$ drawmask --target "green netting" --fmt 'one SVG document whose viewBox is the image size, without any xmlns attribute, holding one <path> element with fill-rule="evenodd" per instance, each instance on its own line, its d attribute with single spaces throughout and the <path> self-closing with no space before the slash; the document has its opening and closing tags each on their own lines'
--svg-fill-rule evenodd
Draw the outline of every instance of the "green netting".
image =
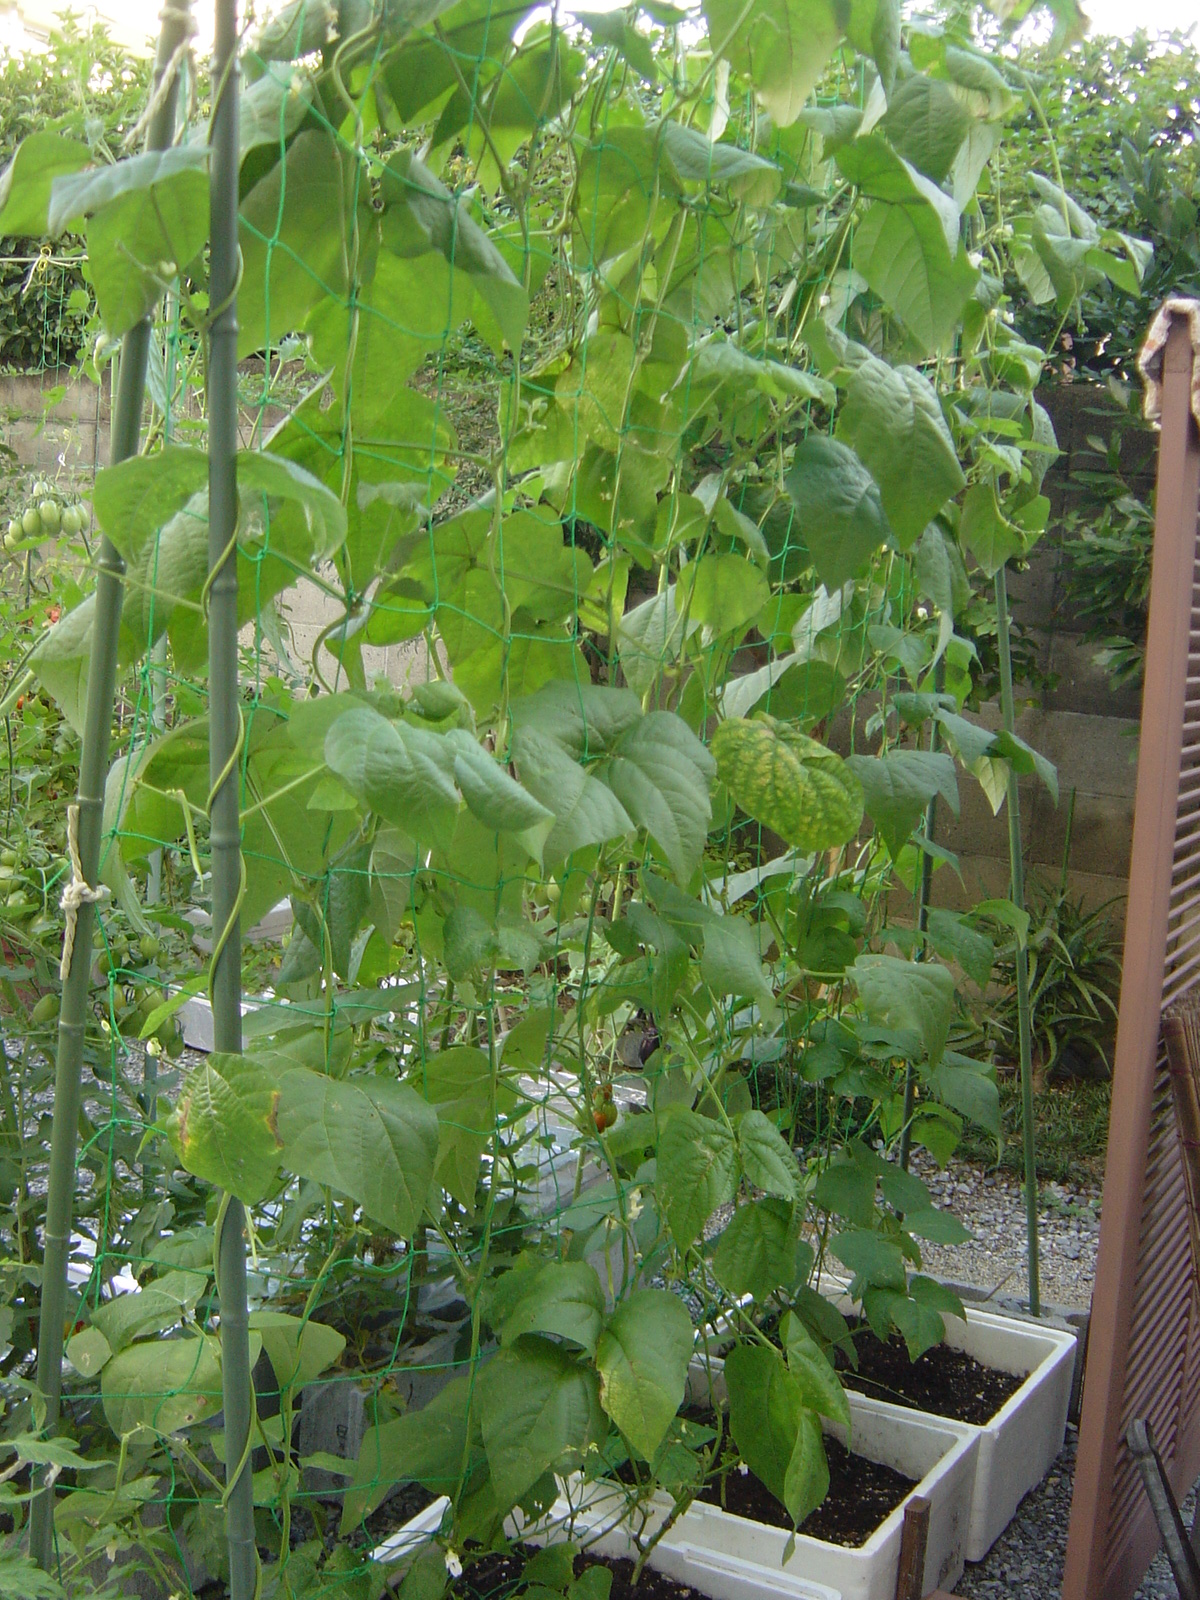
<svg viewBox="0 0 1200 1600">
<path fill-rule="evenodd" d="M 111 341 L 153 314 L 144 454 L 96 475 L 91 510 L 127 566 L 87 1068 L 63 1427 L 47 1457 L 35 1406 L 9 1412 L 18 1461 L 57 1465 L 56 1577 L 70 1593 L 121 1592 L 139 1563 L 171 1594 L 225 1592 L 220 1339 L 212 1254 L 223 1193 L 246 1202 L 258 1422 L 251 1461 L 264 1594 L 439 1596 L 460 1567 L 548 1514 L 586 1543 L 599 1498 L 686 1505 L 709 1473 L 747 1461 L 799 1523 L 825 1493 L 821 1421 L 849 1415 L 830 1361 L 846 1327 L 818 1287 L 843 1271 L 872 1327 L 923 1349 L 957 1303 L 920 1270 L 920 1242 L 961 1236 L 896 1158 L 901 1140 L 944 1162 L 968 1118 L 999 1132 L 994 1069 L 960 1047 L 1014 908 L 926 911 L 936 808 L 958 810 L 958 772 L 1002 803 L 1007 775 L 1041 763 L 1018 739 L 959 716 L 988 691 L 971 634 L 969 560 L 988 577 L 1037 538 L 1053 432 L 1031 394 L 1041 363 L 1012 327 L 1002 281 L 1013 230 L 991 204 L 986 164 L 1015 98 L 1002 69 L 955 32 L 901 38 L 894 7 L 813 7 L 710 5 L 687 17 L 659 4 L 579 19 L 484 1 L 328 8 L 299 0 L 245 46 L 241 98 L 239 352 L 244 1053 L 205 1056 L 208 852 L 205 106 L 187 55 L 174 58 L 192 114 L 168 156 L 61 168 L 47 222 L 83 235 L 99 330 Z M 44 1006 L 9 1062 L 6 1371 L 15 1397 L 36 1343 L 38 1216 L 52 1031 Z M 86 599 L 55 623 L 27 661 L 42 694 L 13 716 L 61 716 L 65 766 L 83 723 L 92 626 Z M 62 929 L 54 901 L 71 868 L 59 832 L 49 847 L 39 913 L 7 984 L 51 983 Z M 731 1340 L 731 1434 L 679 1415 L 693 1346 L 706 1360 Z M 442 1494 L 421 1542 L 371 1560 L 387 1533 Z M 524 1580 L 519 1565 L 483 1569 L 496 1586 L 569 1583 L 552 1562 Z M 8 1478 L 16 1549 L 25 1510 Z"/>
</svg>

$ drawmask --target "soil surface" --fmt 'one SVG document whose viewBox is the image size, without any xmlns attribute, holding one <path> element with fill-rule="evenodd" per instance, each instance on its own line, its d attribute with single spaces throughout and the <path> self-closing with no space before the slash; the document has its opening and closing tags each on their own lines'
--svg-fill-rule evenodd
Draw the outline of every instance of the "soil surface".
<svg viewBox="0 0 1200 1600">
<path fill-rule="evenodd" d="M 357 1549 L 371 1550 L 427 1507 L 436 1496 L 419 1484 L 409 1483 L 398 1486 L 363 1522 L 356 1525 L 342 1541 L 339 1535 L 341 1504 L 332 1498 L 326 1503 L 315 1497 L 303 1496 L 293 1500 L 291 1520 L 291 1545 L 293 1549 L 320 1534 L 327 1551 L 331 1552 L 339 1542 L 345 1542 Z"/>
<path fill-rule="evenodd" d="M 609 1600 L 704 1600 L 699 1592 L 646 1565 L 634 1587 L 632 1580 L 634 1565 L 632 1560 L 582 1554 L 576 1558 L 574 1569 L 576 1578 L 592 1567 L 604 1567 L 613 1575 Z M 514 1554 L 491 1553 L 472 1564 L 453 1588 L 453 1594 L 461 1600 L 500 1600 L 522 1582 L 525 1557 L 533 1550 L 518 1545 Z"/>
<path fill-rule="evenodd" d="M 856 1372 L 840 1349 L 836 1353 L 835 1365 L 845 1387 L 894 1404 L 977 1425 L 986 1425 L 1025 1381 L 1019 1376 L 985 1366 L 965 1352 L 946 1344 L 933 1347 L 913 1363 L 902 1336 L 895 1335 L 884 1345 L 864 1323 L 851 1321 L 859 1364 Z"/>
<path fill-rule="evenodd" d="M 831 1486 L 825 1500 L 800 1526 L 799 1532 L 817 1539 L 852 1548 L 860 1547 L 914 1488 L 914 1481 L 886 1466 L 850 1452 L 831 1435 L 824 1436 Z M 735 1468 L 724 1477 L 724 1499 L 719 1480 L 709 1480 L 699 1497 L 707 1503 L 721 1505 L 730 1513 L 791 1531 L 792 1521 L 785 1507 L 752 1472 Z"/>
</svg>

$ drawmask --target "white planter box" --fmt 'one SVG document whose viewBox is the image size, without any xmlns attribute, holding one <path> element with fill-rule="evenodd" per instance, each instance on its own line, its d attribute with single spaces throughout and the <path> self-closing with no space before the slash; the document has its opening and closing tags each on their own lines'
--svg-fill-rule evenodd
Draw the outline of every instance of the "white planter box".
<svg viewBox="0 0 1200 1600">
<path fill-rule="evenodd" d="M 965 1324 L 957 1317 L 944 1315 L 946 1345 L 966 1352 L 983 1366 L 1026 1378 L 1022 1385 L 986 1425 L 955 1424 L 975 1429 L 979 1437 L 971 1519 L 965 1553 L 967 1561 L 980 1562 L 1014 1516 L 1021 1499 L 1044 1478 L 1063 1446 L 1074 1370 L 1077 1339 L 1075 1332 L 978 1309 L 967 1303 Z M 843 1312 L 851 1308 L 848 1299 L 838 1300 Z M 910 1414 L 933 1416 L 925 1411 Z"/>
<path fill-rule="evenodd" d="M 970 1525 L 965 1548 L 965 1560 L 980 1562 L 1012 1519 L 1023 1497 L 1042 1481 L 1063 1447 L 1077 1348 L 1075 1331 L 987 1311 L 966 1303 L 966 1324 L 956 1317 L 945 1315 L 945 1344 L 964 1351 L 985 1366 L 1022 1377 L 1026 1380 L 986 1425 L 952 1424 L 978 1433 L 979 1441 Z M 715 1348 L 727 1347 L 730 1335 L 720 1323 L 714 1328 Z M 944 1422 L 930 1413 L 889 1405 L 890 1408 Z M 850 1311 L 851 1303 L 843 1296 L 838 1297 L 839 1310 Z"/>
<path fill-rule="evenodd" d="M 646 1564 L 713 1600 L 843 1600 L 839 1592 L 833 1588 L 716 1550 L 697 1546 L 673 1529 L 651 1551 Z M 586 1506 L 576 1510 L 560 1499 L 545 1519 L 534 1527 L 521 1527 L 515 1521 L 509 1532 L 538 1544 L 552 1542 L 558 1537 L 576 1539 L 589 1552 L 612 1559 L 637 1559 L 638 1552 L 627 1521 L 604 1518 L 585 1490 Z"/>
<path fill-rule="evenodd" d="M 980 1430 L 848 1393 L 854 1452 L 891 1467 L 915 1481 L 912 1492 L 928 1499 L 931 1507 L 923 1593 L 953 1586 L 963 1571 Z M 680 1517 L 661 1545 L 684 1547 L 724 1561 L 731 1559 L 765 1574 L 775 1586 L 796 1579 L 830 1588 L 847 1600 L 894 1600 L 903 1521 L 902 1502 L 859 1547 L 842 1546 L 796 1533 L 792 1555 L 784 1561 L 792 1533 L 696 1501 Z M 577 1480 L 571 1487 L 580 1503 L 575 1522 L 585 1538 L 618 1531 L 622 1521 L 640 1534 L 652 1534 L 671 1510 L 671 1497 L 660 1493 L 630 1511 L 627 1491 L 597 1481 L 581 1491 Z M 708 1384 L 702 1363 L 695 1361 L 689 1383 L 694 1399 L 707 1399 Z M 721 1396 L 721 1362 L 712 1361 L 713 1389 Z M 826 1421 L 825 1430 L 847 1444 L 846 1430 Z"/>
<path fill-rule="evenodd" d="M 445 1495 L 438 1497 L 414 1517 L 393 1532 L 371 1551 L 371 1559 L 376 1562 L 388 1564 L 411 1560 L 440 1529 L 445 1512 L 450 1503 Z"/>
<path fill-rule="evenodd" d="M 965 1553 L 967 1561 L 980 1561 L 1012 1519 L 1022 1498 L 1044 1478 L 1063 1446 L 1077 1344 L 1075 1333 L 1003 1316 L 968 1306 L 966 1326 L 957 1318 L 946 1316 L 946 1344 L 964 1351 L 985 1366 L 1025 1377 L 1025 1382 L 986 1425 L 978 1427 L 979 1443 L 971 1518 Z"/>
</svg>

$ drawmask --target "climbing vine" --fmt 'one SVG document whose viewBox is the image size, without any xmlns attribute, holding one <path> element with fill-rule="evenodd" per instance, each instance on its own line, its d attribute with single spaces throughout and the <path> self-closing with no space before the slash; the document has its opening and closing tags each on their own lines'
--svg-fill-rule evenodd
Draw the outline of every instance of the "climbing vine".
<svg viewBox="0 0 1200 1600">
<path fill-rule="evenodd" d="M 989 983 L 997 927 L 1022 951 L 1029 918 L 1004 898 L 960 913 L 932 903 L 930 879 L 956 870 L 931 824 L 977 782 L 995 811 L 1014 802 L 1013 774 L 1056 788 L 1054 768 L 1015 734 L 963 715 L 980 666 L 965 618 L 1046 529 L 1053 427 L 1034 395 L 1046 354 L 1014 331 L 1013 282 L 1066 313 L 1097 278 L 1135 289 L 1150 260 L 1142 241 L 1103 226 L 1057 185 L 1049 145 L 1016 214 L 996 204 L 995 162 L 1025 89 L 1005 58 L 932 26 L 902 27 L 895 0 L 711 0 L 687 15 L 657 1 L 578 18 L 483 0 L 377 6 L 296 0 L 247 45 L 240 102 L 238 604 L 244 649 L 239 746 L 243 930 L 287 901 L 292 932 L 234 1052 L 216 1053 L 138 1092 L 122 1034 L 152 1041 L 207 985 L 172 938 L 208 890 L 208 456 L 198 423 L 207 381 L 209 151 L 202 122 L 184 115 L 170 148 L 108 160 L 61 131 L 32 130 L 5 174 L 0 229 L 82 235 L 103 332 L 115 341 L 154 313 L 166 379 L 146 450 L 96 475 L 93 517 L 125 565 L 118 667 L 132 705 L 106 786 L 103 922 L 143 941 L 99 975 L 109 1021 L 113 1099 L 131 1169 L 153 1159 L 151 1192 L 119 1176 L 66 1350 L 79 1400 L 95 1400 L 86 1439 L 40 1439 L 37 1409 L 16 1415 L 6 1442 L 18 1460 L 59 1467 L 59 1576 L 80 1586 L 101 1549 L 177 1574 L 182 1545 L 221 1572 L 221 1331 L 210 1288 L 215 1233 L 231 1198 L 248 1208 L 258 1409 L 252 1463 L 264 1593 L 380 1593 L 385 1569 L 365 1556 L 367 1519 L 400 1482 L 448 1497 L 443 1520 L 403 1582 L 436 1600 L 471 1542 L 489 1547 L 583 1481 L 680 1512 L 699 1491 L 723 1444 L 679 1416 L 695 1355 L 723 1344 L 731 1442 L 799 1526 L 828 1491 L 823 1425 L 851 1420 L 833 1358 L 849 1324 L 818 1286 L 831 1270 L 871 1328 L 921 1354 L 962 1306 L 921 1267 L 921 1242 L 966 1239 L 907 1163 L 910 1148 L 944 1163 L 968 1120 L 999 1135 L 994 1067 L 960 1050 L 964 1009 Z M 300 1392 L 324 1373 L 368 1387 L 368 1430 L 346 1480 L 338 1539 L 294 1536 L 327 1455 L 300 1452 Z M 48 627 L 12 697 L 32 682 L 83 728 L 96 606 L 91 595 Z M 427 1310 L 448 1282 L 465 1311 L 435 1355 Z M 324 621 L 303 644 L 289 611 L 302 588 L 320 595 Z M 408 662 L 402 686 L 378 674 L 384 649 Z M 438 1373 L 418 1404 L 403 1383 L 415 1371 Z M 110 1292 L 128 1260 L 141 1293 Z"/>
</svg>

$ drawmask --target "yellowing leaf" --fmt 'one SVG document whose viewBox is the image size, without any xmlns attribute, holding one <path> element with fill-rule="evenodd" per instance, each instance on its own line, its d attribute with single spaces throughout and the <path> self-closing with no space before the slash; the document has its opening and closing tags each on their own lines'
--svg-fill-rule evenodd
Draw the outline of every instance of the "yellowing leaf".
<svg viewBox="0 0 1200 1600">
<path fill-rule="evenodd" d="M 809 852 L 827 849 L 847 842 L 857 831 L 863 815 L 863 795 L 860 783 L 839 756 L 811 738 L 767 716 L 752 720 L 728 718 L 716 731 L 711 746 L 721 778 L 740 806 L 752 817 L 798 848 Z"/>
</svg>

